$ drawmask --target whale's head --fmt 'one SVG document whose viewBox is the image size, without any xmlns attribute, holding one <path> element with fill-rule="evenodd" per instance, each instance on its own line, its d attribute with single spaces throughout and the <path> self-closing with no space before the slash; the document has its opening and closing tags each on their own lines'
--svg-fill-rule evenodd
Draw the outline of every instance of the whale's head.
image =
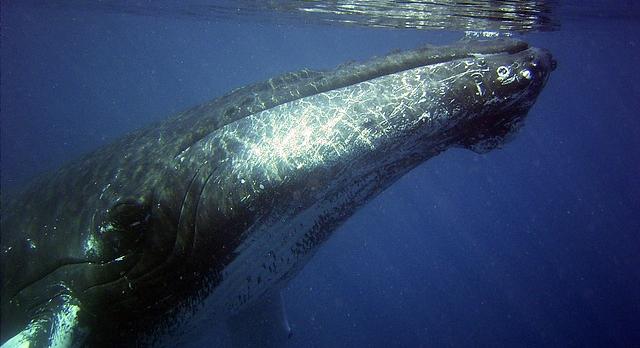
<svg viewBox="0 0 640 348">
<path fill-rule="evenodd" d="M 501 53 L 486 55 L 479 54 L 475 56 L 472 62 L 479 70 L 467 75 L 472 80 L 460 81 L 464 86 L 458 90 L 471 95 L 466 97 L 468 101 L 468 110 L 477 110 L 475 114 L 466 121 L 457 126 L 454 131 L 461 136 L 459 144 L 476 152 L 485 152 L 502 145 L 517 131 L 530 108 L 536 100 L 538 95 L 546 83 L 550 73 L 556 68 L 556 62 L 547 50 L 536 48 L 529 48 L 511 53 Z"/>
</svg>

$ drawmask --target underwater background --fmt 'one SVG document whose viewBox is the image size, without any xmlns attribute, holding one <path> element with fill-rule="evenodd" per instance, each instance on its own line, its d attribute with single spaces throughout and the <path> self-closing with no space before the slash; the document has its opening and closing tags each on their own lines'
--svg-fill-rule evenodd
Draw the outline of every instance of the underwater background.
<svg viewBox="0 0 640 348">
<path fill-rule="evenodd" d="M 461 149 L 451 149 L 416 168 L 360 210 L 338 230 L 297 277 L 285 288 L 283 295 L 293 332 L 288 347 L 382 346 L 405 347 L 531 346 L 624 347 L 640 346 L 640 69 L 640 6 L 631 1 L 589 2 L 558 14 L 555 26 L 515 36 L 550 50 L 559 63 L 521 130 L 504 148 L 480 155 Z M 2 199 L 25 186 L 31 178 L 110 142 L 128 132 L 245 85 L 300 68 L 327 69 L 340 64 L 426 44 L 444 44 L 463 37 L 461 30 L 428 30 L 379 28 L 299 21 L 279 21 L 277 15 L 258 12 L 250 16 L 223 15 L 205 18 L 83 9 L 3 2 L 1 17 L 1 177 Z M 193 340 L 192 346 L 229 343 L 217 327 Z"/>
</svg>

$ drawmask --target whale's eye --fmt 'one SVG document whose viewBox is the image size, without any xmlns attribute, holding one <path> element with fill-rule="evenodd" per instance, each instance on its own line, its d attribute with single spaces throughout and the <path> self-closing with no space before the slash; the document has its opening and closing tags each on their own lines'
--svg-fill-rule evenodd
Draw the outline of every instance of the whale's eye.
<svg viewBox="0 0 640 348">
<path fill-rule="evenodd" d="M 130 253 L 135 250 L 136 246 L 143 236 L 148 224 L 150 214 L 148 207 L 140 202 L 133 200 L 128 200 L 123 202 L 118 203 L 108 210 L 103 221 L 97 228 L 97 236 L 101 243 L 101 259 L 107 260 L 111 260 Z"/>
</svg>

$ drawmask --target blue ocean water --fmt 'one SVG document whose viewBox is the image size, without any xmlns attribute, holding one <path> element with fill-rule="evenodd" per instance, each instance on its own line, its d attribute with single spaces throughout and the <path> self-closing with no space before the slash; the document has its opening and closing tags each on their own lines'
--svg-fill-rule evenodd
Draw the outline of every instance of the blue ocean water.
<svg viewBox="0 0 640 348">
<path fill-rule="evenodd" d="M 518 136 L 502 149 L 479 155 L 463 150 L 450 150 L 415 169 L 357 213 L 341 227 L 283 293 L 294 334 L 288 345 L 324 347 L 345 346 L 558 346 L 631 347 L 640 345 L 640 70 L 640 22 L 632 17 L 592 16 L 563 17 L 558 31 L 528 34 L 522 37 L 534 45 L 550 49 L 559 64 Z M 1 167 L 3 196 L 24 186 L 30 178 L 111 141 L 125 133 L 246 84 L 305 67 L 330 68 L 350 60 L 361 60 L 399 48 L 412 48 L 425 43 L 446 43 L 461 37 L 459 32 L 381 29 L 232 20 L 206 21 L 3 5 L 1 21 Z"/>
</svg>

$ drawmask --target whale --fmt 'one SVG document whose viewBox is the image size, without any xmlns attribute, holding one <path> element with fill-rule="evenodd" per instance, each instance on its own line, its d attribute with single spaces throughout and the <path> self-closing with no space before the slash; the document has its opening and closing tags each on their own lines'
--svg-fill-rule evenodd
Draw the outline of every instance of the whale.
<svg viewBox="0 0 640 348">
<path fill-rule="evenodd" d="M 218 323 L 225 322 L 236 346 L 278 345 L 292 335 L 279 291 L 298 273 L 333 232 L 355 212 L 406 173 L 449 148 L 465 148 L 481 154 L 503 146 L 517 133 L 557 64 L 549 51 L 509 37 L 488 40 L 464 39 L 441 47 L 429 45 L 323 71 L 304 69 L 241 88 L 134 132 L 37 178 L 3 204 L 1 222 L 1 347 L 140 346 L 173 346 L 187 341 Z"/>
</svg>

